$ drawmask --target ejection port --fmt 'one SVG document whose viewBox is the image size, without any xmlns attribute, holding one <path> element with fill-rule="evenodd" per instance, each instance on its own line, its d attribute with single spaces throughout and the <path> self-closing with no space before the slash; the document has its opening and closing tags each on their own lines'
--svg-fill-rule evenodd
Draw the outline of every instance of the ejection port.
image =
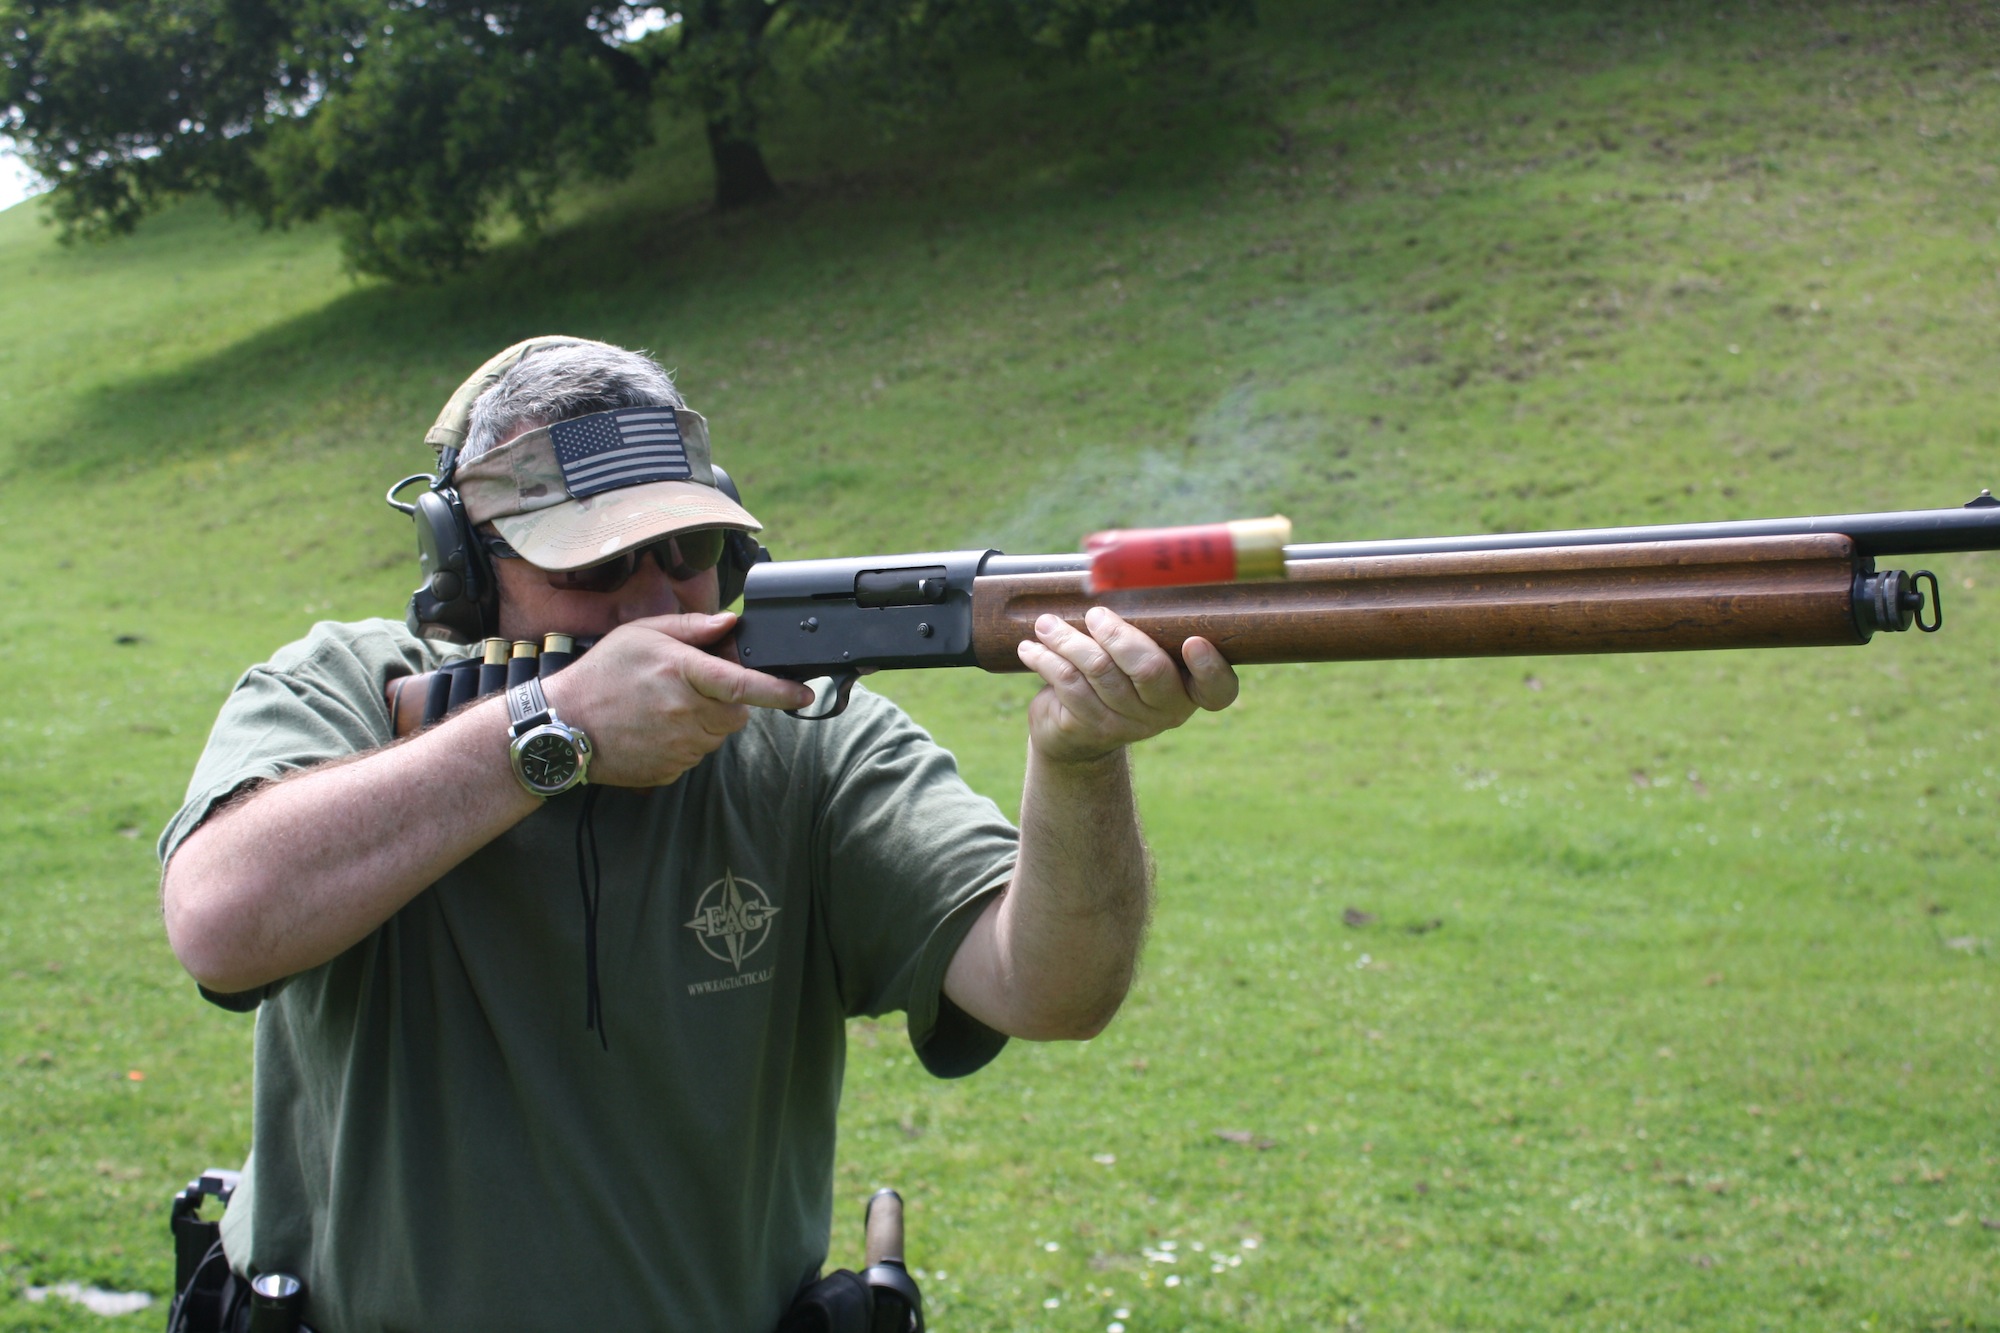
<svg viewBox="0 0 2000 1333">
<path fill-rule="evenodd" d="M 933 565 L 898 569 L 864 571 L 856 575 L 854 600 L 857 606 L 873 608 L 940 604 L 945 601 L 949 585 L 945 567 Z"/>
</svg>

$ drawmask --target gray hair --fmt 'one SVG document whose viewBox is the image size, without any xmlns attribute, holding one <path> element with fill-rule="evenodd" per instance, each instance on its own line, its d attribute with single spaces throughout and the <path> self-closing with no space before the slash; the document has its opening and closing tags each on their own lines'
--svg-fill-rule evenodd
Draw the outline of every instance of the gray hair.
<svg viewBox="0 0 2000 1333">
<path fill-rule="evenodd" d="M 600 411 L 637 406 L 686 406 L 669 373 L 648 355 L 597 342 L 583 342 L 531 352 L 475 400 L 459 462 L 466 463 L 528 429 Z"/>
</svg>

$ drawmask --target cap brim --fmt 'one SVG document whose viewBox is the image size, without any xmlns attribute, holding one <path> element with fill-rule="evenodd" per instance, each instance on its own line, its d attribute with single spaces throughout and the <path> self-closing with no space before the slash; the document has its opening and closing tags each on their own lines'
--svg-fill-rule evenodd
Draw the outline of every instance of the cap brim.
<svg viewBox="0 0 2000 1333">
<path fill-rule="evenodd" d="M 693 529 L 719 527 L 758 532 L 762 526 L 753 516 L 714 487 L 691 481 L 662 481 L 631 486 L 521 514 L 497 518 L 492 521 L 502 537 L 525 559 L 540 568 L 557 571 L 578 569 L 616 557 L 625 551 Z"/>
</svg>

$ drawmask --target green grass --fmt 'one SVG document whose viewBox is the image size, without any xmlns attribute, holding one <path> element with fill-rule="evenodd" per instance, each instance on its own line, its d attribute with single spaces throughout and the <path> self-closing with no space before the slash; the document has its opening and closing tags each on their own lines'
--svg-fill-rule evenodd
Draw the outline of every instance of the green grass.
<svg viewBox="0 0 2000 1333">
<path fill-rule="evenodd" d="M 767 213 L 711 217 L 695 131 L 672 122 L 640 179 L 575 197 L 558 227 L 435 289 L 350 283 L 325 233 L 264 234 L 191 205 L 110 248 L 58 248 L 30 204 L 0 215 L 1 667 L 7 673 L 0 815 L 0 1330 L 97 1327 L 94 1316 L 20 1299 L 24 1284 L 71 1280 L 166 1291 L 165 1196 L 198 1167 L 238 1161 L 248 1141 L 249 1023 L 201 1005 L 162 942 L 151 850 L 233 675 L 319 618 L 396 614 L 411 579 L 409 535 L 378 495 L 427 460 L 420 435 L 462 374 L 511 338 L 562 329 L 653 348 L 680 376 L 784 555 L 989 543 L 1067 549 L 1093 525 L 1287 511 L 1308 539 L 1957 503 L 1999 476 L 2000 32 L 1986 6 L 1329 6 L 1268 2 L 1263 25 L 1141 76 L 974 77 L 962 102 L 890 137 L 852 108 L 799 98 L 775 119 L 771 157 L 794 189 Z M 1238 708 L 1146 747 L 1138 766 L 1161 892 L 1145 973 L 1124 1015 L 1089 1046 L 1015 1047 L 976 1079 L 941 1086 L 915 1069 L 897 1023 L 855 1025 L 833 1258 L 852 1263 L 865 1190 L 897 1183 L 940 1329 L 1145 1329 L 2000 1328 L 2000 907 L 1993 673 L 2000 646 L 2000 563 L 1943 557 L 1947 631 L 1848 651 L 1259 669 Z M 1023 681 L 944 673 L 883 680 L 1006 803 L 1020 782 Z"/>
</svg>

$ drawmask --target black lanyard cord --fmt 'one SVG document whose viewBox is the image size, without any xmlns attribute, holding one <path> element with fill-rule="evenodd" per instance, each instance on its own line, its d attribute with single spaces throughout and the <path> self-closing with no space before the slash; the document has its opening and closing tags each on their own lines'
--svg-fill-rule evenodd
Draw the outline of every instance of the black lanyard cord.
<svg viewBox="0 0 2000 1333">
<path fill-rule="evenodd" d="M 596 1030 L 603 1049 L 608 1052 L 608 1039 L 603 1018 L 600 992 L 598 950 L 598 918 L 602 884 L 598 849 L 594 826 L 594 807 L 601 788 L 590 786 L 585 789 L 579 813 L 576 836 L 578 880 L 583 909 L 585 932 L 586 1030 Z"/>
</svg>

